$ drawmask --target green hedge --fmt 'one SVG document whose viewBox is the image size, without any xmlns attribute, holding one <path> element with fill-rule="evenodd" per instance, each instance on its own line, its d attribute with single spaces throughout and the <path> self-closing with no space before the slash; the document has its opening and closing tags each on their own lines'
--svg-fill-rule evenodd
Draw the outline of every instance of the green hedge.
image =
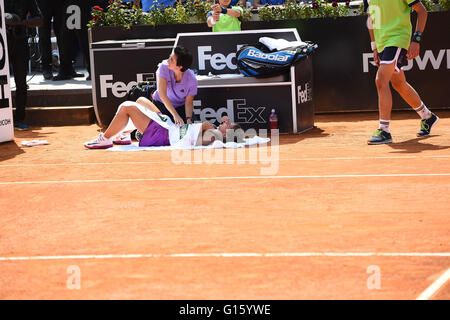
<svg viewBox="0 0 450 320">
<path fill-rule="evenodd" d="M 133 10 L 121 3 L 114 2 L 107 8 L 94 7 L 92 14 L 92 20 L 88 23 L 88 27 L 117 26 L 128 28 L 135 25 L 150 25 L 154 26 L 172 24 L 202 23 L 206 23 L 206 14 L 210 11 L 214 0 L 187 0 L 183 6 L 179 1 L 175 6 L 167 7 L 158 7 L 148 13 L 144 13 L 141 9 L 133 8 Z M 258 21 L 266 21 L 297 19 L 320 18 L 333 18 L 364 14 L 361 7 L 356 9 L 351 9 L 348 4 L 343 3 L 339 4 L 335 1 L 323 0 L 318 0 L 309 5 L 293 0 L 287 0 L 283 6 L 262 6 L 255 14 L 249 9 L 245 8 L 241 20 L 246 21 L 253 20 L 256 13 Z M 450 9 L 450 0 L 421 0 L 428 11 L 437 11 L 442 10 L 446 11 Z"/>
</svg>

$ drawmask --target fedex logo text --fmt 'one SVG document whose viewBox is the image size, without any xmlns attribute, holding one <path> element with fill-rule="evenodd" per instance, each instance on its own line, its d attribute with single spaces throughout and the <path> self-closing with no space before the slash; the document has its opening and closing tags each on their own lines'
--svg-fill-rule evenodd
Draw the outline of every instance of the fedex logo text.
<svg viewBox="0 0 450 320">
<path fill-rule="evenodd" d="M 136 81 L 132 81 L 127 83 L 121 81 L 113 82 L 113 74 L 105 75 L 99 75 L 100 83 L 100 98 L 104 98 L 108 97 L 108 90 L 110 89 L 114 97 L 121 98 L 125 97 L 130 89 L 135 85 L 140 82 L 145 81 L 150 81 L 155 80 L 155 73 L 141 73 L 136 75 Z"/>
<path fill-rule="evenodd" d="M 216 122 L 220 124 L 222 116 L 228 116 L 232 122 L 241 123 L 239 124 L 248 123 L 267 123 L 266 119 L 264 119 L 263 114 L 267 107 L 259 106 L 255 107 L 246 105 L 246 99 L 226 99 L 226 107 L 220 107 L 216 110 L 210 107 L 203 107 L 202 109 L 202 104 L 201 100 L 194 100 L 194 113 L 199 117 L 202 122 L 207 121 L 213 124 Z"/>
<path fill-rule="evenodd" d="M 198 64 L 199 70 L 206 70 L 206 62 L 208 61 L 213 69 L 218 70 L 222 70 L 226 67 L 233 70 L 237 69 L 237 67 L 232 61 L 234 57 L 235 59 L 236 53 L 232 52 L 227 55 L 220 53 L 209 54 L 212 50 L 212 46 L 198 46 Z M 240 49 L 243 45 L 236 45 L 236 51 Z"/>
</svg>

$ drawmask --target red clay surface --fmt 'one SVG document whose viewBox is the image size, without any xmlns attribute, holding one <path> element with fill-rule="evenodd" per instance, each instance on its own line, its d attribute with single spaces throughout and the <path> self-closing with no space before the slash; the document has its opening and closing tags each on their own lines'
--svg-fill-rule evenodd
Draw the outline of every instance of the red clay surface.
<svg viewBox="0 0 450 320">
<path fill-rule="evenodd" d="M 450 111 L 439 111 L 441 119 L 428 138 L 416 138 L 419 122 L 415 112 L 394 113 L 391 129 L 394 144 L 368 147 L 366 141 L 377 126 L 377 114 L 320 115 L 316 117 L 316 128 L 300 135 L 281 135 L 278 151 L 262 146 L 256 150 L 270 156 L 251 161 L 255 151 L 247 148 L 244 163 L 237 163 L 237 150 L 228 155 L 224 151 L 175 153 L 169 151 L 115 152 L 84 149 L 83 143 L 97 134 L 98 126 L 55 127 L 35 128 L 28 132 L 16 132 L 16 141 L 0 144 L 0 299 L 415 299 L 450 267 L 449 189 L 450 183 Z M 77 266 L 80 271 L 80 289 L 68 289 L 69 266 Z M 369 266 L 376 266 L 379 272 L 379 288 L 368 288 Z M 28 148 L 20 146 L 21 140 L 46 139 L 51 145 Z M 432 299 L 450 299 L 450 286 L 448 282 L 433 294 Z M 201 256 L 208 253 L 263 254 L 256 256 Z M 407 256 L 365 256 L 364 253 L 403 253 Z M 312 256 L 311 252 L 341 254 L 337 256 Z M 128 254 L 146 254 L 154 256 L 129 258 Z M 176 164 L 181 154 L 188 163 Z M 273 169 L 270 178 L 260 173 Z M 53 257 L 48 260 L 33 260 L 37 257 Z M 13 257 L 24 257 L 24 260 L 7 260 Z M 276 256 L 264 256 L 271 253 L 281 254 Z M 125 256 L 103 257 L 108 254 Z M 211 154 L 217 160 L 209 162 Z M 179 257 L 175 254 L 194 254 Z"/>
</svg>

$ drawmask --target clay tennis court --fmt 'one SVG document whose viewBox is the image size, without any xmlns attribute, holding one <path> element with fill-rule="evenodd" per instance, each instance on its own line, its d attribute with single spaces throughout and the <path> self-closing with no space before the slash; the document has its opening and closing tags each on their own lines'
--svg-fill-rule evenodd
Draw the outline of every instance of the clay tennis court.
<svg viewBox="0 0 450 320">
<path fill-rule="evenodd" d="M 35 128 L 28 132 L 16 132 L 16 141 L 0 144 L 0 299 L 418 299 L 449 299 L 450 237 L 449 219 L 450 203 L 450 111 L 437 111 L 441 119 L 428 138 L 416 138 L 419 122 L 415 112 L 395 112 L 391 126 L 394 141 L 391 145 L 367 146 L 366 141 L 377 125 L 377 113 L 357 113 L 316 116 L 314 129 L 300 135 L 280 135 L 278 149 L 272 149 L 276 157 L 251 162 L 249 148 L 243 161 L 218 152 L 214 161 L 204 156 L 197 162 L 192 150 L 184 164 L 176 164 L 177 155 L 170 151 L 114 152 L 84 149 L 83 144 L 97 134 L 98 126 L 50 127 Z M 21 140 L 46 139 L 51 145 L 27 148 L 20 145 Z M 73 270 L 79 270 L 80 289 L 67 288 Z M 263 169 L 277 171 L 268 175 L 261 174 Z M 271 154 L 264 145 L 259 150 Z"/>
</svg>

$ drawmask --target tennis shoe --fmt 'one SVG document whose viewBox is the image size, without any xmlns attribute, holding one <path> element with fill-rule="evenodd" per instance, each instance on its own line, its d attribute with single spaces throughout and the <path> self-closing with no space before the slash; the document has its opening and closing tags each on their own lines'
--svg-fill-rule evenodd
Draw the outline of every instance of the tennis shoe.
<svg viewBox="0 0 450 320">
<path fill-rule="evenodd" d="M 415 134 L 419 137 L 425 136 L 429 136 L 431 132 L 431 128 L 438 122 L 439 118 L 433 113 L 432 113 L 430 118 L 428 119 L 422 119 L 420 125 L 421 123 L 421 127 L 420 131 Z"/>
<path fill-rule="evenodd" d="M 373 134 L 373 136 L 368 140 L 368 144 L 371 145 L 375 145 L 391 143 L 392 142 L 392 138 L 390 133 L 385 131 L 381 129 L 377 129 Z"/>
<path fill-rule="evenodd" d="M 26 131 L 29 130 L 29 126 L 22 122 L 14 122 L 14 129 L 22 131 Z"/>
<path fill-rule="evenodd" d="M 120 145 L 128 145 L 132 143 L 131 139 L 131 135 L 130 133 L 126 133 L 122 132 L 123 133 L 118 134 L 114 140 L 113 139 L 113 144 Z"/>
<path fill-rule="evenodd" d="M 91 141 L 85 143 L 84 146 L 89 149 L 106 149 L 112 147 L 113 147 L 113 142 L 111 138 L 106 138 L 103 133 L 100 133 L 99 136 L 98 136 Z"/>
</svg>

